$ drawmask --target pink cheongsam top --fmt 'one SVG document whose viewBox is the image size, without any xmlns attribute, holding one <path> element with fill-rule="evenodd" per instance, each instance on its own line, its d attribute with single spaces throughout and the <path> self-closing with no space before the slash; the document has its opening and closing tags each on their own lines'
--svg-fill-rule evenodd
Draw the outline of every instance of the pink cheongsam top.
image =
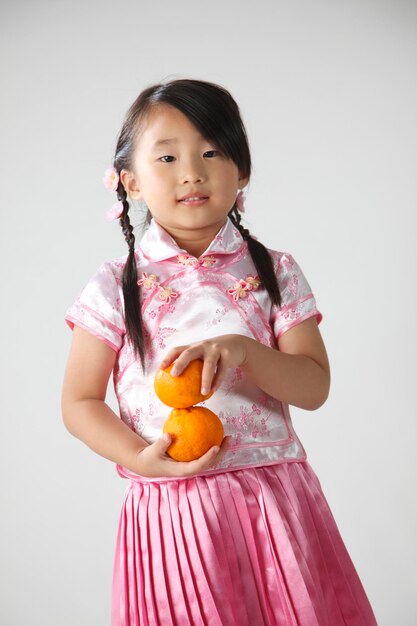
<svg viewBox="0 0 417 626">
<path fill-rule="evenodd" d="M 135 251 L 141 294 L 141 307 L 146 346 L 146 375 L 142 371 L 139 360 L 135 358 L 126 334 L 122 285 L 122 274 L 127 255 L 101 265 L 66 312 L 65 320 L 72 330 L 75 323 L 108 344 L 118 354 L 113 373 L 114 387 L 119 406 L 121 419 L 150 444 L 161 437 L 163 425 L 171 409 L 162 403 L 155 394 L 153 383 L 155 374 L 164 356 L 171 347 L 189 344 L 216 336 L 230 333 L 248 336 L 274 349 L 278 349 L 277 340 L 286 330 L 314 315 L 320 324 L 322 317 L 309 284 L 292 254 L 268 249 L 272 257 L 282 300 L 281 308 L 274 305 L 259 279 L 246 242 L 229 217 L 206 250 L 198 259 L 181 249 L 172 237 L 153 218 Z M 225 434 L 234 438 L 223 460 L 204 474 L 305 459 L 305 451 L 293 428 L 288 404 L 272 397 L 253 384 L 240 368 L 229 369 L 219 389 L 202 404 L 217 414 L 223 423 Z"/>
</svg>

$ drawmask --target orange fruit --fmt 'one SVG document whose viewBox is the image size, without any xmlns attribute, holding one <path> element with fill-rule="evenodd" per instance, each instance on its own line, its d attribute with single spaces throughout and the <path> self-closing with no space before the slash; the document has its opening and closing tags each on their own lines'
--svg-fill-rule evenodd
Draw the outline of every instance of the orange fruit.
<svg viewBox="0 0 417 626">
<path fill-rule="evenodd" d="M 214 392 L 212 391 L 205 395 L 201 394 L 201 387 L 203 363 L 202 359 L 195 359 L 190 362 L 179 376 L 171 376 L 170 372 L 174 364 L 174 362 L 165 368 L 157 370 L 154 380 L 154 387 L 156 394 L 162 402 L 171 407 L 178 408 L 185 408 L 190 407 L 211 397 Z"/>
<path fill-rule="evenodd" d="M 185 408 L 173 408 L 163 426 L 163 432 L 169 432 L 172 442 L 167 450 L 168 455 L 176 461 L 191 461 L 196 459 L 203 455 L 214 445 L 220 446 L 224 436 L 223 424 L 217 415 L 205 407 L 199 406 L 194 406 Z"/>
</svg>

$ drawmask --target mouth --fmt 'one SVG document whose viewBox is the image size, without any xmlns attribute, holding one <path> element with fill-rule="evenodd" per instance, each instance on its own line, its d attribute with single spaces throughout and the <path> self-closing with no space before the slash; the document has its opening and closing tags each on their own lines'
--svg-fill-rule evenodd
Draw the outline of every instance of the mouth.
<svg viewBox="0 0 417 626">
<path fill-rule="evenodd" d="M 197 206 L 203 204 L 209 199 L 208 196 L 206 196 L 202 194 L 188 194 L 188 195 L 181 198 L 177 201 L 185 205 L 190 206 Z"/>
</svg>

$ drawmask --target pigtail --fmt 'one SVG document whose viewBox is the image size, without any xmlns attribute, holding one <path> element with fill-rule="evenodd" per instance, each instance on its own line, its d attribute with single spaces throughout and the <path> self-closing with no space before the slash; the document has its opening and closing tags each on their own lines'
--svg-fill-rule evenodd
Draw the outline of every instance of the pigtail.
<svg viewBox="0 0 417 626">
<path fill-rule="evenodd" d="M 141 362 L 143 373 L 145 373 L 145 355 L 143 326 L 140 305 L 141 300 L 138 282 L 135 248 L 135 237 L 133 233 L 133 227 L 130 222 L 129 212 L 129 205 L 126 190 L 120 181 L 117 190 L 118 200 L 123 203 L 123 211 L 120 217 L 120 223 L 122 231 L 129 248 L 129 253 L 123 271 L 122 281 L 125 311 L 125 324 L 128 337 L 132 345 L 135 357 L 139 357 Z"/>
<path fill-rule="evenodd" d="M 153 107 L 162 104 L 167 104 L 176 108 L 183 113 L 201 134 L 236 164 L 239 171 L 249 179 L 251 171 L 251 157 L 245 128 L 237 105 L 231 95 L 224 87 L 205 81 L 186 79 L 181 79 L 149 86 L 143 90 L 129 108 L 118 138 L 114 158 L 114 167 L 119 174 L 123 170 L 133 171 L 135 144 L 136 138 Z M 143 325 L 141 314 L 141 292 L 138 282 L 135 248 L 135 238 L 129 216 L 129 204 L 125 188 L 119 179 L 117 190 L 118 200 L 123 203 L 123 210 L 120 216 L 120 223 L 129 251 L 123 272 L 123 292 L 125 307 L 126 332 L 136 358 L 140 358 L 143 372 L 145 374 L 145 345 L 147 337 Z M 228 214 L 234 224 L 248 244 L 248 249 L 258 274 L 273 303 L 281 307 L 281 297 L 272 258 L 265 246 L 251 236 L 249 231 L 241 223 L 241 217 L 236 204 Z M 150 223 L 152 217 L 149 210 L 145 220 Z"/>
<path fill-rule="evenodd" d="M 252 237 L 249 230 L 241 224 L 241 215 L 235 204 L 231 211 L 229 212 L 229 216 L 233 223 L 239 230 L 243 238 L 247 241 L 250 254 L 262 283 L 270 296 L 272 302 L 278 306 L 281 306 L 281 296 L 276 275 L 274 268 L 272 259 L 266 247 L 260 242 Z"/>
</svg>

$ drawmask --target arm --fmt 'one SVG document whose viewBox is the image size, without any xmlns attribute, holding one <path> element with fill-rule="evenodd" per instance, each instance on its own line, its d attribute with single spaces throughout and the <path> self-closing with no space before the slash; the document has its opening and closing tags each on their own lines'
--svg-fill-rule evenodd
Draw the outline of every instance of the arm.
<svg viewBox="0 0 417 626">
<path fill-rule="evenodd" d="M 318 327 L 316 318 L 310 318 L 294 326 L 281 335 L 278 341 L 279 351 L 268 347 L 249 337 L 245 337 L 246 349 L 246 358 L 240 367 L 254 383 L 271 396 L 289 404 L 308 410 L 314 410 L 320 407 L 328 397 L 330 385 L 330 369 L 326 350 Z"/>
<path fill-rule="evenodd" d="M 161 369 L 176 361 L 170 373 L 175 376 L 180 374 L 192 359 L 201 358 L 204 362 L 202 377 L 202 394 L 211 389 L 215 391 L 221 385 L 228 368 L 240 367 L 257 386 L 273 397 L 289 404 L 309 410 L 315 410 L 323 404 L 328 396 L 330 384 L 330 370 L 325 347 L 315 318 L 308 318 L 282 333 L 278 343 L 279 350 L 264 345 L 248 336 L 237 334 L 229 334 L 218 336 L 188 345 L 175 346 L 169 350 L 160 364 Z"/>
<path fill-rule="evenodd" d="M 194 461 L 180 462 L 171 459 L 166 453 L 170 440 L 159 439 L 151 445 L 138 435 L 116 415 L 104 401 L 109 378 L 115 364 L 116 352 L 99 339 L 80 327 L 74 326 L 72 346 L 66 370 L 62 394 L 62 409 L 63 421 L 69 432 L 81 440 L 97 453 L 135 473 L 149 477 L 173 476 L 177 477 L 190 476 L 206 470 L 220 462 L 227 450 L 228 438 L 224 437 L 220 450 L 211 447 L 206 453 Z"/>
<path fill-rule="evenodd" d="M 104 402 L 109 378 L 116 359 L 116 352 L 102 341 L 78 326 L 74 326 L 73 341 L 66 369 L 62 393 L 62 415 L 64 423 L 69 432 L 81 440 L 98 454 L 133 471 L 137 466 L 137 454 L 149 444 L 139 436 L 113 412 L 109 406 Z"/>
</svg>

